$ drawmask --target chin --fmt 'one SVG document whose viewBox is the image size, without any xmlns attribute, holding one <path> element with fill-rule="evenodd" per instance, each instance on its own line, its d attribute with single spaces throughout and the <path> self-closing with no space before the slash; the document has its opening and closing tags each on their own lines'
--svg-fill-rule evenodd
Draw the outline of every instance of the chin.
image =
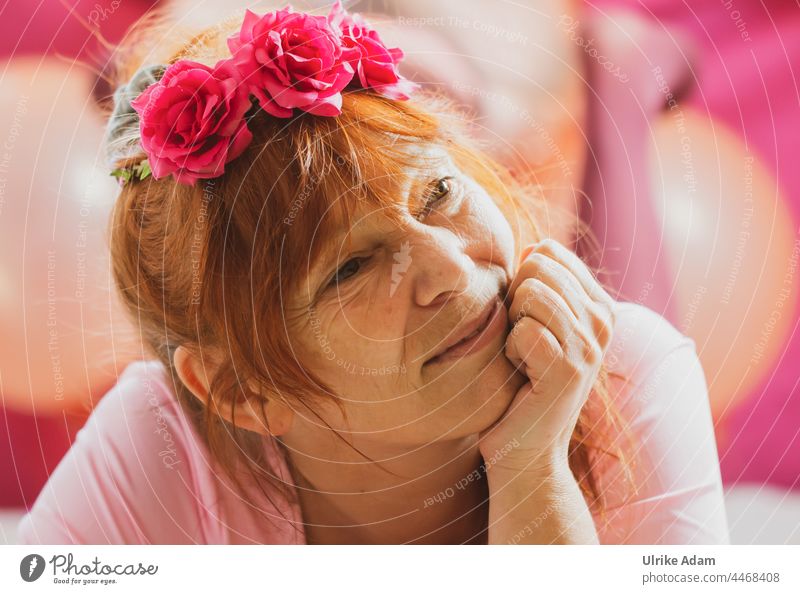
<svg viewBox="0 0 800 594">
<path fill-rule="evenodd" d="M 465 420 L 459 429 L 463 429 L 463 435 L 479 433 L 494 424 L 507 410 L 519 389 L 529 380 L 515 368 L 504 355 L 498 354 L 489 364 L 472 374 L 465 371 L 463 376 L 475 378 L 469 386 L 462 383 L 454 392 L 460 395 L 453 400 L 459 403 L 460 417 Z"/>
</svg>

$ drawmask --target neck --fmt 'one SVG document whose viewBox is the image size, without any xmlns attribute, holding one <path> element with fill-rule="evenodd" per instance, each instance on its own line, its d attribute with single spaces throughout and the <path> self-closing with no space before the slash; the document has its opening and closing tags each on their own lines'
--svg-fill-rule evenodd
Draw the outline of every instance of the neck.
<svg viewBox="0 0 800 594">
<path fill-rule="evenodd" d="M 368 544 L 394 543 L 453 544 L 485 542 L 488 504 L 488 490 L 484 475 L 479 471 L 482 461 L 476 435 L 464 439 L 439 442 L 398 452 L 365 452 L 378 463 L 371 463 L 339 440 L 339 447 L 326 446 L 324 455 L 307 455 L 288 444 L 289 461 L 298 489 L 306 532 L 306 540 L 311 544 L 335 543 Z"/>
</svg>

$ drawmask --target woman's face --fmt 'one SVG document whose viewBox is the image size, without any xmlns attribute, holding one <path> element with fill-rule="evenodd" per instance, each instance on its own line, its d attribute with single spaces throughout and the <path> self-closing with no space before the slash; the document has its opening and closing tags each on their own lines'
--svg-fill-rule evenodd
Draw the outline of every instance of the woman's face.
<svg viewBox="0 0 800 594">
<path fill-rule="evenodd" d="M 359 210 L 350 229 L 341 228 L 341 235 L 317 263 L 309 265 L 309 276 L 293 303 L 295 312 L 289 331 L 298 360 L 331 388 L 346 409 L 347 421 L 333 404 L 315 409 L 336 431 L 358 435 L 359 443 L 371 442 L 404 447 L 463 437 L 484 430 L 502 415 L 525 379 L 503 355 L 510 324 L 503 299 L 514 274 L 514 241 L 509 223 L 483 188 L 458 168 L 443 148 L 427 147 L 418 151 L 426 166 L 412 169 L 397 187 L 412 205 L 427 204 L 423 212 L 412 206 L 401 226 L 373 206 Z M 474 329 L 485 329 L 477 339 L 436 356 Z"/>
</svg>

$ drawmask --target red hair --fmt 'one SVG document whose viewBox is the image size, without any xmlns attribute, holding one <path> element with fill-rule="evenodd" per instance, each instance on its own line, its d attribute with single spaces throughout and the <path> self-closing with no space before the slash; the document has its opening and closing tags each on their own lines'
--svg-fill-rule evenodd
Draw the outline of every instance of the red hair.
<svg viewBox="0 0 800 594">
<path fill-rule="evenodd" d="M 241 486 L 239 468 L 253 478 L 269 499 L 268 487 L 276 487 L 287 497 L 291 492 L 265 464 L 264 438 L 226 421 L 217 411 L 249 399 L 260 411 L 268 395 L 290 398 L 313 413 L 314 398 L 336 399 L 336 395 L 292 354 L 283 320 L 293 315 L 284 299 L 298 289 L 310 262 L 316 261 L 335 232 L 346 224 L 361 200 L 383 208 L 389 216 L 401 217 L 397 195 L 375 179 L 400 179 L 405 168 L 416 164 L 403 147 L 432 143 L 444 145 L 458 166 L 485 188 L 512 224 L 518 248 L 544 237 L 537 223 L 547 215 L 546 205 L 537 189 L 513 176 L 470 141 L 464 116 L 441 98 L 420 93 L 410 101 L 396 101 L 363 91 L 345 94 L 341 116 L 330 118 L 302 114 L 286 120 L 258 114 L 249 125 L 255 139 L 241 156 L 227 165 L 224 176 L 193 186 L 178 185 L 170 178 L 129 183 L 122 189 L 112 216 L 110 244 L 115 283 L 146 344 L 174 379 L 173 351 L 182 345 L 204 362 L 212 360 L 215 369 L 206 403 L 199 402 L 179 380 L 173 380 L 176 397 L 223 468 Z M 569 464 L 590 504 L 603 511 L 603 500 L 593 469 L 594 454 L 609 453 L 629 468 L 626 451 L 605 448 L 615 433 L 625 433 L 609 390 L 609 374 L 603 366 L 570 443 Z M 234 21 L 207 30 L 162 56 L 167 64 L 184 57 L 212 63 L 224 54 L 224 37 L 239 24 Z M 129 50 L 117 64 L 121 84 L 142 64 Z M 142 39 L 152 39 L 163 28 L 147 23 L 128 47 L 153 47 L 153 43 L 142 44 Z M 116 166 L 124 166 L 146 157 L 142 152 L 117 160 Z"/>
</svg>

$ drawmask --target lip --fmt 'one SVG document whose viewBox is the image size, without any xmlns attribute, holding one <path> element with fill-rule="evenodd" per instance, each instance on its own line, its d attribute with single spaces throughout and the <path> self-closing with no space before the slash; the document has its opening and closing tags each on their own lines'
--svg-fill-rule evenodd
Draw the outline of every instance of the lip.
<svg viewBox="0 0 800 594">
<path fill-rule="evenodd" d="M 506 325 L 503 303 L 499 297 L 495 297 L 484 309 L 482 313 L 470 322 L 463 324 L 449 341 L 447 345 L 436 354 L 425 362 L 424 367 L 460 358 L 473 353 L 477 352 L 491 342 L 495 337 Z"/>
</svg>

